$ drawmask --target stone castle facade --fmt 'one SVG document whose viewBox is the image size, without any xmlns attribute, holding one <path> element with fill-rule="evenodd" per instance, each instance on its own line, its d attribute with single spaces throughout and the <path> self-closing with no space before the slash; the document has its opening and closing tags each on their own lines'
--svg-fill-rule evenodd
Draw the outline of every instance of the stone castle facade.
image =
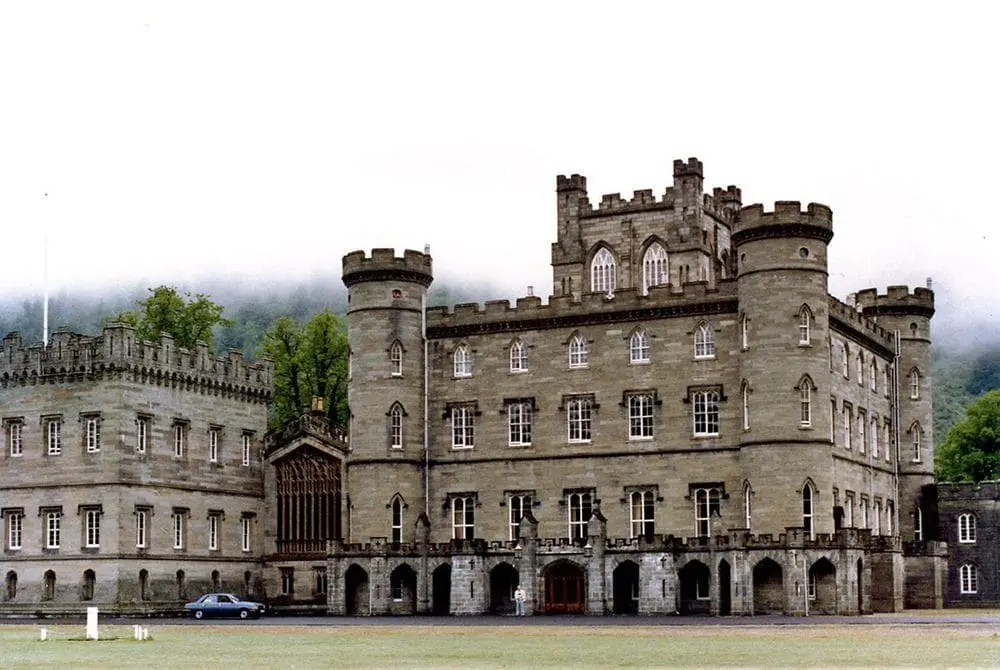
<svg viewBox="0 0 1000 670">
<path fill-rule="evenodd" d="M 58 333 L 48 349 L 3 341 L 0 404 L 5 432 L 4 484 L 0 488 L 8 585 L 2 609 L 51 607 L 87 596 L 123 610 L 174 606 L 190 594 L 217 587 L 262 597 L 279 607 L 316 607 L 337 614 L 508 612 L 517 583 L 527 591 L 529 613 L 859 613 L 941 605 L 946 582 L 945 547 L 933 536 L 930 328 L 935 303 L 930 289 L 863 290 L 845 304 L 827 293 L 827 248 L 834 235 L 830 208 L 789 202 L 744 207 L 736 186 L 704 192 L 702 163 L 675 160 L 672 185 L 658 198 L 649 189 L 591 204 L 583 176 L 557 178 L 557 240 L 552 246 L 553 290 L 551 297 L 428 308 L 425 299 L 434 274 L 428 253 L 382 249 L 345 255 L 342 278 L 347 287 L 351 422 L 343 436 L 312 412 L 284 433 L 263 436 L 271 385 L 269 365 L 172 349 L 169 341 L 130 344 L 130 329 L 114 325 L 96 339 Z M 49 421 L 61 421 L 64 453 L 47 456 Z M 148 512 L 149 547 L 135 546 L 138 513 Z M 86 448 L 92 417 L 98 417 L 103 442 L 97 454 Z M 64 538 L 55 551 L 45 545 L 54 509 Z M 179 425 L 190 439 L 184 456 L 170 453 Z M 99 548 L 87 544 L 94 509 L 101 520 Z M 21 524 L 20 547 L 10 547 L 12 517 Z M 175 546 L 177 524 L 198 541 Z M 135 440 L 145 424 L 150 447 L 139 453 Z M 14 456 L 10 442 L 19 430 L 23 453 Z M 216 439 L 218 463 L 196 452 L 210 450 Z"/>
</svg>

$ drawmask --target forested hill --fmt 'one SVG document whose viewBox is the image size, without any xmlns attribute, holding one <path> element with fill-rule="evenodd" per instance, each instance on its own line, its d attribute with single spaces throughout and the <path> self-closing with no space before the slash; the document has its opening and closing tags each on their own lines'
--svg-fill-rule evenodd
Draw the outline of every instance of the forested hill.
<svg viewBox="0 0 1000 670">
<path fill-rule="evenodd" d="M 249 357 L 258 357 L 264 334 L 280 316 L 290 316 L 301 322 L 325 310 L 342 315 L 346 308 L 346 290 L 337 275 L 316 275 L 305 281 L 249 284 L 244 281 L 228 280 L 200 281 L 197 286 L 175 285 L 180 292 L 204 293 L 225 307 L 224 315 L 233 325 L 218 328 L 214 343 L 215 350 L 240 349 Z M 964 330 L 953 323 L 936 326 L 932 368 L 935 409 L 935 442 L 941 442 L 950 427 L 964 415 L 965 409 L 976 397 L 991 389 L 1000 388 L 1000 341 L 970 343 L 970 339 L 961 335 Z M 136 284 L 98 292 L 64 291 L 50 297 L 50 331 L 64 327 L 76 332 L 97 334 L 108 319 L 124 311 L 134 309 L 137 301 L 147 297 L 150 286 Z M 0 298 L 0 337 L 12 331 L 19 331 L 27 342 L 39 342 L 42 338 L 42 300 L 40 296 Z M 428 305 L 450 305 L 466 302 L 479 302 L 504 296 L 490 285 L 440 280 L 431 285 Z"/>
</svg>

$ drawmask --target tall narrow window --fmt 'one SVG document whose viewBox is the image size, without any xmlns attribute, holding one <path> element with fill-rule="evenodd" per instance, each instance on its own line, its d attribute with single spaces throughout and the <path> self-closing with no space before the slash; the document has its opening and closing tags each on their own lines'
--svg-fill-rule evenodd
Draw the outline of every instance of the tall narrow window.
<svg viewBox="0 0 1000 670">
<path fill-rule="evenodd" d="M 978 580 L 977 569 L 975 565 L 971 563 L 965 563 L 960 566 L 960 590 L 962 594 L 975 594 L 978 590 Z"/>
<path fill-rule="evenodd" d="M 187 433 L 187 425 L 183 423 L 175 423 L 173 426 L 173 436 L 174 456 L 178 458 L 183 457 L 186 451 Z"/>
<path fill-rule="evenodd" d="M 854 521 L 855 501 L 854 494 L 849 492 L 845 494 L 845 500 L 844 511 L 845 509 L 844 523 L 845 527 L 854 527 Z"/>
<path fill-rule="evenodd" d="M 799 423 L 800 427 L 811 427 L 812 423 L 811 412 L 811 382 L 805 378 L 800 384 L 800 419 Z"/>
<path fill-rule="evenodd" d="M 247 467 L 251 466 L 251 451 L 252 437 L 250 433 L 244 432 L 241 436 L 241 455 L 242 457 L 241 462 L 242 466 Z"/>
<path fill-rule="evenodd" d="M 650 360 L 650 343 L 649 338 L 645 331 L 641 328 L 634 331 L 629 340 L 629 351 L 630 363 L 635 364 L 648 363 Z"/>
<path fill-rule="evenodd" d="M 209 441 L 209 462 L 216 463 L 219 461 L 219 438 L 220 430 L 217 428 L 211 428 L 208 435 Z"/>
<path fill-rule="evenodd" d="M 587 367 L 588 363 L 588 349 L 586 341 L 581 334 L 576 334 L 571 339 L 569 345 L 569 368 L 580 368 Z"/>
<path fill-rule="evenodd" d="M 858 453 L 864 453 L 866 448 L 866 416 L 863 410 L 859 409 L 857 415 Z"/>
<path fill-rule="evenodd" d="M 830 411 L 829 420 L 830 418 L 830 425 L 829 438 L 831 443 L 835 443 L 836 412 L 837 408 L 837 403 L 836 398 L 831 398 Z"/>
<path fill-rule="evenodd" d="M 136 417 L 136 444 L 135 449 L 136 453 L 143 454 L 147 452 L 148 448 L 150 421 L 149 417 L 143 416 Z"/>
<path fill-rule="evenodd" d="M 849 379 L 849 354 L 848 347 L 846 343 L 844 343 L 842 349 L 842 374 L 845 379 Z"/>
<path fill-rule="evenodd" d="M 567 498 L 568 508 L 568 531 L 570 540 L 584 540 L 588 538 L 588 523 L 592 513 L 592 495 L 588 492 L 581 493 L 570 493 Z"/>
<path fill-rule="evenodd" d="M 856 375 L 858 386 L 863 386 L 864 356 L 863 352 L 859 352 L 858 356 L 856 360 Z"/>
<path fill-rule="evenodd" d="M 614 257 L 607 248 L 602 248 L 594 257 L 591 263 L 591 291 L 597 293 L 601 293 L 612 295 L 616 287 L 616 269 Z"/>
<path fill-rule="evenodd" d="M 869 499 L 865 496 L 861 496 L 860 499 L 859 505 L 861 516 L 861 528 L 870 528 L 869 521 Z"/>
<path fill-rule="evenodd" d="M 219 546 L 219 525 L 220 515 L 212 513 L 208 517 L 209 526 L 208 539 L 208 548 L 212 551 L 218 550 Z"/>
<path fill-rule="evenodd" d="M 47 454 L 52 456 L 61 454 L 61 419 L 53 418 L 45 421 L 45 426 L 47 449 Z"/>
<path fill-rule="evenodd" d="M 588 396 L 581 398 L 572 398 L 567 401 L 567 414 L 568 442 L 573 443 L 589 442 L 591 438 L 591 417 L 593 402 Z"/>
<path fill-rule="evenodd" d="M 532 442 L 532 407 L 531 402 L 527 401 L 511 402 L 508 406 L 508 442 L 509 446 L 530 446 Z"/>
<path fill-rule="evenodd" d="M 396 449 L 403 449 L 403 409 L 397 402 L 390 410 L 390 447 Z"/>
<path fill-rule="evenodd" d="M 391 541 L 395 543 L 402 543 L 402 500 L 397 496 L 393 498 L 391 506 Z"/>
<path fill-rule="evenodd" d="M 398 341 L 394 341 L 390 348 L 390 364 L 391 376 L 397 377 L 403 375 L 403 350 L 402 346 Z"/>
<path fill-rule="evenodd" d="M 96 509 L 85 510 L 85 547 L 90 548 L 98 548 L 100 545 L 100 523 L 101 511 Z"/>
<path fill-rule="evenodd" d="M 740 335 L 741 349 L 745 350 L 749 349 L 748 328 L 748 317 L 743 313 L 740 318 Z"/>
<path fill-rule="evenodd" d="M 630 515 L 631 519 L 630 530 L 630 537 L 652 539 L 654 532 L 654 492 L 648 491 L 633 491 L 630 496 Z"/>
<path fill-rule="evenodd" d="M 751 532 L 752 528 L 752 489 L 748 483 L 744 485 L 743 494 L 743 505 L 745 529 Z"/>
<path fill-rule="evenodd" d="M 699 488 L 694 491 L 695 496 L 695 509 L 696 535 L 699 537 L 709 537 L 711 534 L 711 518 L 713 514 L 718 516 L 721 512 L 721 493 L 719 489 L 715 488 Z"/>
<path fill-rule="evenodd" d="M 472 375 L 472 357 L 467 345 L 461 344 L 454 350 L 454 377 L 468 377 Z"/>
<path fill-rule="evenodd" d="M 965 544 L 971 544 L 976 542 L 976 517 L 970 513 L 962 513 L 958 519 L 958 532 L 959 542 Z"/>
<path fill-rule="evenodd" d="M 5 422 L 6 434 L 6 440 L 10 456 L 19 457 L 23 454 L 22 443 L 22 430 L 23 424 L 21 420 L 12 420 Z"/>
<path fill-rule="evenodd" d="M 46 512 L 45 518 L 46 524 L 46 535 L 45 548 L 50 549 L 59 549 L 61 541 L 61 512 L 55 511 Z"/>
<path fill-rule="evenodd" d="M 525 344 L 520 340 L 516 340 L 510 345 L 509 358 L 509 368 L 510 372 L 515 373 L 523 372 L 527 371 L 527 354 Z"/>
<path fill-rule="evenodd" d="M 892 536 L 894 531 L 895 522 L 894 517 L 894 505 L 893 501 L 886 501 L 886 520 L 885 527 L 887 535 Z"/>
<path fill-rule="evenodd" d="M 532 496 L 525 494 L 519 494 L 509 496 L 509 541 L 515 541 L 519 539 L 519 534 L 520 524 L 524 514 L 530 510 L 532 505 Z"/>
<path fill-rule="evenodd" d="M 872 532 L 873 535 L 881 535 L 882 504 L 880 500 L 875 500 L 873 503 L 873 508 L 872 519 L 873 523 Z"/>
<path fill-rule="evenodd" d="M 870 419 L 869 432 L 870 445 L 871 453 L 873 458 L 878 458 L 879 454 L 878 433 L 879 434 L 877 417 L 873 417 Z"/>
<path fill-rule="evenodd" d="M 7 533 L 7 547 L 11 550 L 18 550 L 22 549 L 23 532 L 23 522 L 24 516 L 22 512 L 11 512 L 6 515 Z"/>
<path fill-rule="evenodd" d="M 645 295 L 650 287 L 657 286 L 666 285 L 669 281 L 667 253 L 661 244 L 657 243 L 653 243 L 647 250 L 644 256 L 643 263 L 643 294 Z"/>
<path fill-rule="evenodd" d="M 799 345 L 806 346 L 811 344 L 811 335 L 810 331 L 811 327 L 811 320 L 812 316 L 808 307 L 803 305 L 799 312 Z"/>
<path fill-rule="evenodd" d="M 878 369 L 877 360 L 873 357 L 869 367 L 869 389 L 873 392 L 877 392 L 877 379 Z"/>
<path fill-rule="evenodd" d="M 452 499 L 453 525 L 453 539 L 474 539 L 474 531 L 475 499 L 471 497 L 456 497 Z"/>
<path fill-rule="evenodd" d="M 183 513 L 177 512 L 172 513 L 173 545 L 173 549 L 183 549 L 185 546 L 185 521 Z"/>
<path fill-rule="evenodd" d="M 245 514 L 241 518 L 241 551 L 246 552 L 251 551 L 252 545 L 252 527 L 253 517 Z"/>
<path fill-rule="evenodd" d="M 698 326 L 695 332 L 695 358 L 701 359 L 714 357 L 716 352 L 714 334 L 714 330 L 707 324 L 703 323 Z"/>
<path fill-rule="evenodd" d="M 849 450 L 852 448 L 852 434 L 853 428 L 852 423 L 853 421 L 851 408 L 845 404 L 842 411 L 842 420 L 845 444 L 845 448 Z"/>
<path fill-rule="evenodd" d="M 918 542 L 923 542 L 922 515 L 922 510 L 918 505 L 914 511 L 914 540 Z"/>
<path fill-rule="evenodd" d="M 147 546 L 147 532 L 148 512 L 145 510 L 136 510 L 135 514 L 136 520 L 136 549 L 145 549 Z"/>
<path fill-rule="evenodd" d="M 629 432 L 629 440 L 649 439 L 653 437 L 653 410 L 654 400 L 651 394 L 636 394 L 628 396 Z"/>
<path fill-rule="evenodd" d="M 96 453 L 100 451 L 101 442 L 100 421 L 100 416 L 87 416 L 85 419 L 85 440 L 87 453 Z"/>
<path fill-rule="evenodd" d="M 451 408 L 452 430 L 452 448 L 457 449 L 472 448 L 474 445 L 474 407 L 460 406 Z"/>
<path fill-rule="evenodd" d="M 813 518 L 813 491 L 811 485 L 807 484 L 802 488 L 802 514 L 804 534 L 810 540 L 814 539 Z"/>
<path fill-rule="evenodd" d="M 921 442 L 922 430 L 918 423 L 914 423 L 911 427 L 910 431 L 911 435 L 911 458 L 914 463 L 918 463 L 922 462 L 922 446 Z"/>
<path fill-rule="evenodd" d="M 920 398 L 920 373 L 915 367 L 910 373 L 909 377 L 910 395 L 911 399 L 915 400 Z"/>
<path fill-rule="evenodd" d="M 718 408 L 719 394 L 714 391 L 698 391 L 693 394 L 693 404 L 694 436 L 713 436 L 719 434 L 719 412 Z"/>
<path fill-rule="evenodd" d="M 749 385 L 745 380 L 741 387 L 742 424 L 743 430 L 750 430 L 750 417 L 749 396 L 750 390 Z"/>
</svg>

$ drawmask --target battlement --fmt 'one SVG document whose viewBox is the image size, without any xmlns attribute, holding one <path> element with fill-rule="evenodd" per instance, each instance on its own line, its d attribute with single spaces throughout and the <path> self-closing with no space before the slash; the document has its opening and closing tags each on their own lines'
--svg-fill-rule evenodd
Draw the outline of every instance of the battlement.
<svg viewBox="0 0 1000 670">
<path fill-rule="evenodd" d="M 856 307 L 843 302 L 832 296 L 829 296 L 829 307 L 831 319 L 836 319 L 863 335 L 876 341 L 888 349 L 892 350 L 892 336 L 890 332 L 879 325 L 866 314 L 858 311 Z"/>
<path fill-rule="evenodd" d="M 801 211 L 801 203 L 797 201 L 776 201 L 772 212 L 765 212 L 763 205 L 758 203 L 743 207 L 740 211 L 737 226 L 737 230 L 761 226 L 799 224 L 823 227 L 832 230 L 832 210 L 825 205 L 814 203 L 809 203 L 805 211 Z"/>
<path fill-rule="evenodd" d="M 704 172 L 702 162 L 695 157 L 689 157 L 686 163 L 680 159 L 673 160 L 673 177 L 690 176 L 694 176 L 703 177 Z"/>
<path fill-rule="evenodd" d="M 176 379 L 206 384 L 218 388 L 223 386 L 267 398 L 272 392 L 273 363 L 266 359 L 252 363 L 244 361 L 241 351 L 231 350 L 224 356 L 210 354 L 206 343 L 200 343 L 194 351 L 174 346 L 172 337 L 164 334 L 158 343 L 135 339 L 135 329 L 123 323 L 109 323 L 99 336 L 88 336 L 63 330 L 54 333 L 47 348 L 40 343 L 25 345 L 20 334 L 13 332 L 4 337 L 0 353 L 0 378 L 6 383 L 28 380 L 47 381 L 76 381 L 115 370 L 139 372 L 144 378 L 165 380 Z"/>
<path fill-rule="evenodd" d="M 680 316 L 691 314 L 725 313 L 736 310 L 736 280 L 722 280 L 713 288 L 705 282 L 690 282 L 681 287 L 667 286 L 651 287 L 645 296 L 636 288 L 617 290 L 611 298 L 602 293 L 587 293 L 576 299 L 569 295 L 550 296 L 546 304 L 537 296 L 519 297 L 514 307 L 506 300 L 490 300 L 482 307 L 477 303 L 456 304 L 453 308 L 438 306 L 427 309 L 427 324 L 430 337 L 446 337 L 458 330 L 467 331 L 513 331 L 539 327 L 540 322 L 552 327 L 561 320 L 574 323 L 616 321 L 648 318 L 651 312 L 659 316 Z"/>
<path fill-rule="evenodd" d="M 432 262 L 431 255 L 412 250 L 405 250 L 402 257 L 396 257 L 394 249 L 388 248 L 373 248 L 370 256 L 366 256 L 365 252 L 360 250 L 346 254 L 342 260 L 342 280 L 348 287 L 363 281 L 401 280 L 415 282 L 427 287 L 433 282 Z"/>
<path fill-rule="evenodd" d="M 587 181 L 586 177 L 578 174 L 574 174 L 568 177 L 564 175 L 557 175 L 557 192 L 578 190 L 587 193 Z"/>
<path fill-rule="evenodd" d="M 911 293 L 907 285 L 888 286 L 886 294 L 878 294 L 877 289 L 871 288 L 860 291 L 856 294 L 857 304 L 861 306 L 865 315 L 871 317 L 876 317 L 882 315 L 909 315 L 930 317 L 935 312 L 933 291 L 929 288 L 917 287 Z"/>
</svg>

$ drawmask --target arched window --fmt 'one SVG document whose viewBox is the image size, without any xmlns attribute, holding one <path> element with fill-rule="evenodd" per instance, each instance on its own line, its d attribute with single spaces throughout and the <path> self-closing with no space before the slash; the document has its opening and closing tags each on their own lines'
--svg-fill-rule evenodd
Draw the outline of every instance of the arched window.
<svg viewBox="0 0 1000 670">
<path fill-rule="evenodd" d="M 859 352 L 856 361 L 856 372 L 857 382 L 859 386 L 863 385 L 864 357 L 863 352 Z"/>
<path fill-rule="evenodd" d="M 922 429 L 919 424 L 915 422 L 910 428 L 911 440 L 911 461 L 917 463 L 922 462 Z"/>
<path fill-rule="evenodd" d="M 402 346 L 398 341 L 394 341 L 390 348 L 390 362 L 391 376 L 402 376 L 403 372 L 403 350 Z"/>
<path fill-rule="evenodd" d="M 468 377 L 472 375 L 472 356 L 466 344 L 459 344 L 454 351 L 454 377 Z"/>
<path fill-rule="evenodd" d="M 523 342 L 518 339 L 511 344 L 509 352 L 509 370 L 513 373 L 523 372 L 527 370 L 527 357 L 526 348 Z"/>
<path fill-rule="evenodd" d="M 742 425 L 743 430 L 750 430 L 749 398 L 750 388 L 748 382 L 744 380 L 741 386 Z"/>
<path fill-rule="evenodd" d="M 145 568 L 139 571 L 139 599 L 142 601 L 149 600 L 149 587 L 148 572 Z"/>
<path fill-rule="evenodd" d="M 799 383 L 800 401 L 800 419 L 799 423 L 800 427 L 811 427 L 812 423 L 811 404 L 811 395 L 813 388 L 812 381 L 806 376 L 801 379 Z"/>
<path fill-rule="evenodd" d="M 917 368 L 913 368 L 910 372 L 909 377 L 910 397 L 912 400 L 916 400 L 920 398 L 920 373 Z"/>
<path fill-rule="evenodd" d="M 391 505 L 391 541 L 394 543 L 402 543 L 402 518 L 403 504 L 401 499 L 398 495 L 393 498 Z"/>
<path fill-rule="evenodd" d="M 812 315 L 808 305 L 804 305 L 800 308 L 799 315 L 799 345 L 806 346 L 811 344 L 811 327 Z"/>
<path fill-rule="evenodd" d="M 741 349 L 746 351 L 749 347 L 748 332 L 748 318 L 745 313 L 740 315 L 740 335 Z"/>
<path fill-rule="evenodd" d="M 811 484 L 806 483 L 802 490 L 802 503 L 803 525 L 805 536 L 810 540 L 814 538 L 813 515 L 813 503 L 814 493 Z"/>
<path fill-rule="evenodd" d="M 649 337 L 642 328 L 638 328 L 633 333 L 629 340 L 629 345 L 630 363 L 648 363 L 650 360 L 650 344 Z"/>
<path fill-rule="evenodd" d="M 971 544 L 976 542 L 976 518 L 974 514 L 970 513 L 964 513 L 958 516 L 958 532 L 959 542 L 965 544 Z"/>
<path fill-rule="evenodd" d="M 604 293 L 609 295 L 613 294 L 616 287 L 616 266 L 614 257 L 607 248 L 601 248 L 594 257 L 591 263 L 591 291 L 594 292 Z"/>
<path fill-rule="evenodd" d="M 390 410 L 390 447 L 396 449 L 403 449 L 403 417 L 404 413 L 402 407 L 399 403 L 395 403 Z"/>
<path fill-rule="evenodd" d="M 653 286 L 657 286 L 666 285 L 669 281 L 667 253 L 661 244 L 657 243 L 653 243 L 647 250 L 644 256 L 643 263 L 643 294 L 648 293 L 648 289 Z"/>
<path fill-rule="evenodd" d="M 965 563 L 960 566 L 960 590 L 962 594 L 976 594 L 978 590 L 978 582 L 977 567 L 971 563 Z"/>
<path fill-rule="evenodd" d="M 879 454 L 878 432 L 879 434 L 877 417 L 872 416 L 870 420 L 870 425 L 869 434 L 871 453 L 873 458 L 878 458 Z"/>
<path fill-rule="evenodd" d="M 923 541 L 922 516 L 922 510 L 918 505 L 914 511 L 914 540 L 918 542 Z"/>
<path fill-rule="evenodd" d="M 699 537 L 709 537 L 711 534 L 711 518 L 714 513 L 718 517 L 721 513 L 721 491 L 717 488 L 713 488 L 705 489 L 695 489 L 695 504 L 696 534 Z"/>
<path fill-rule="evenodd" d="M 49 570 L 44 573 L 43 583 L 42 600 L 47 601 L 55 600 L 56 588 L 56 575 L 54 571 Z"/>
<path fill-rule="evenodd" d="M 694 344 L 695 346 L 695 358 L 713 358 L 716 352 L 715 347 L 714 331 L 708 323 L 700 323 L 695 332 Z"/>
<path fill-rule="evenodd" d="M 848 346 L 845 341 L 842 347 L 842 374 L 845 379 L 849 379 L 849 353 Z"/>
<path fill-rule="evenodd" d="M 5 579 L 5 586 L 4 599 L 7 601 L 12 601 L 16 599 L 17 591 L 17 573 L 12 570 L 7 572 Z"/>
<path fill-rule="evenodd" d="M 81 592 L 81 600 L 88 601 L 93 600 L 95 595 L 96 576 L 94 571 L 92 569 L 84 570 Z"/>
<path fill-rule="evenodd" d="M 581 368 L 588 366 L 588 352 L 587 343 L 581 334 L 575 334 L 571 339 L 569 345 L 569 368 Z"/>
<path fill-rule="evenodd" d="M 877 360 L 873 357 L 871 361 L 869 371 L 870 375 L 869 382 L 869 387 L 872 392 L 877 392 L 877 377 L 878 369 Z"/>
<path fill-rule="evenodd" d="M 642 538 L 652 539 L 654 532 L 654 496 L 652 491 L 633 491 L 630 496 L 631 538 Z"/>
<path fill-rule="evenodd" d="M 749 482 L 744 484 L 743 491 L 743 506 L 745 527 L 747 531 L 751 531 L 752 527 L 752 488 Z"/>
</svg>

